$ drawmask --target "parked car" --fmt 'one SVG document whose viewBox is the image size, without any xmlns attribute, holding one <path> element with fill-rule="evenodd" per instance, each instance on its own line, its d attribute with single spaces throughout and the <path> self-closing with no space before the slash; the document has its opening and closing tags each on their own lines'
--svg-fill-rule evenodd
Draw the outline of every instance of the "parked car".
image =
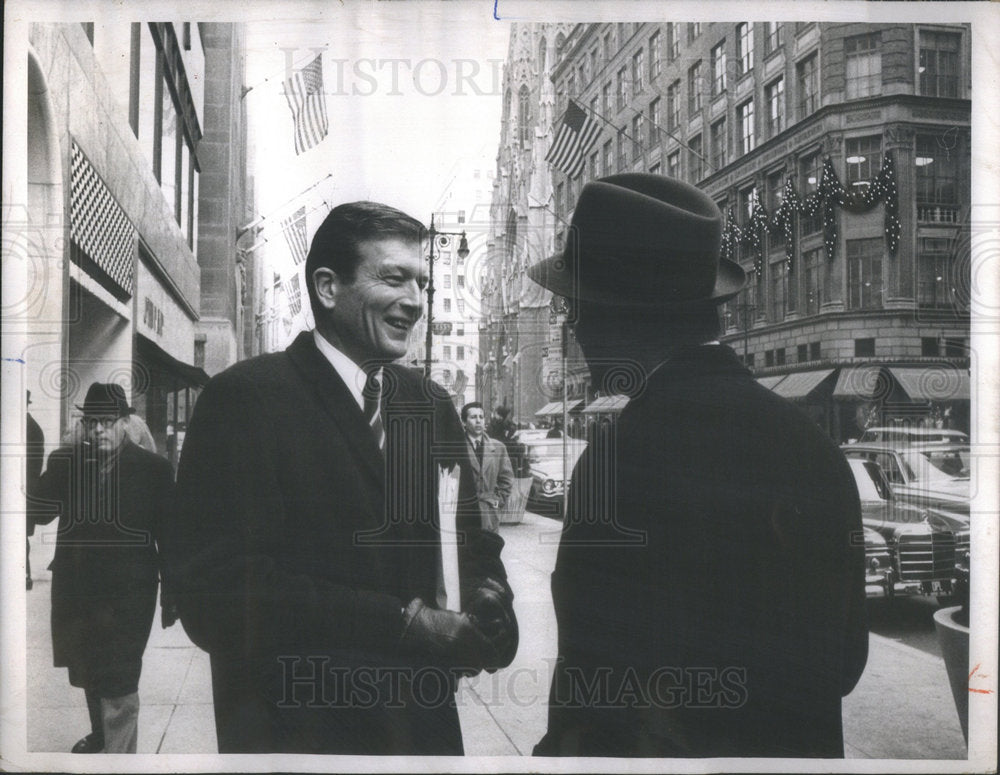
<svg viewBox="0 0 1000 775">
<path fill-rule="evenodd" d="M 921 507 L 939 509 L 968 516 L 970 512 L 970 447 L 967 443 L 915 442 L 882 442 L 864 443 L 858 442 L 840 447 L 848 458 L 871 461 L 879 464 L 889 481 L 896 497 L 900 500 Z"/>
<path fill-rule="evenodd" d="M 896 499 L 889 481 L 877 463 L 859 458 L 847 458 L 857 485 L 861 504 L 866 559 L 865 580 L 869 597 L 892 597 L 903 594 L 921 594 L 945 598 L 953 593 L 957 565 L 968 566 L 969 546 L 968 519 L 957 514 L 914 506 Z"/>
<path fill-rule="evenodd" d="M 532 480 L 528 498 L 529 508 L 537 509 L 548 516 L 561 516 L 562 501 L 575 464 L 587 446 L 586 441 L 570 437 L 560 438 L 540 438 L 529 435 L 525 438 L 519 433 L 514 437 L 525 446 L 528 466 Z"/>
<path fill-rule="evenodd" d="M 948 429 L 897 427 L 874 427 L 866 429 L 859 439 L 859 443 L 878 442 L 915 443 L 940 442 L 961 443 L 969 444 L 969 438 L 967 434 L 961 431 Z"/>
</svg>

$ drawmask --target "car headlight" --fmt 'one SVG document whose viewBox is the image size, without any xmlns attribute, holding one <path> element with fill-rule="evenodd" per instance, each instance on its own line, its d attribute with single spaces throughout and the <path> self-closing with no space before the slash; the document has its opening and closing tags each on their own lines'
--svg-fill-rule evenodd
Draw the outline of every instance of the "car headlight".
<svg viewBox="0 0 1000 775">
<path fill-rule="evenodd" d="M 546 479 L 543 483 L 542 488 L 545 493 L 550 494 L 554 492 L 556 488 L 556 482 L 551 479 Z"/>
</svg>

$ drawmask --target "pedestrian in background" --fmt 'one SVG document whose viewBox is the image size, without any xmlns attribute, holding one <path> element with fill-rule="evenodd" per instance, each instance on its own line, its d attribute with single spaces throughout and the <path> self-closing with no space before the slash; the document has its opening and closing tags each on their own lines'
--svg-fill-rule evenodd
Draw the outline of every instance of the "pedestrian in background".
<svg viewBox="0 0 1000 775">
<path fill-rule="evenodd" d="M 166 460 L 133 444 L 126 436 L 125 423 L 130 412 L 123 388 L 116 384 L 94 383 L 88 389 L 83 405 L 76 407 L 84 413 L 73 443 L 55 450 L 50 456 L 33 504 L 32 517 L 39 525 L 58 519 L 56 551 L 52 564 L 52 594 L 51 617 L 54 665 L 68 668 L 70 685 L 84 689 L 92 730 L 71 749 L 75 753 L 136 753 L 139 705 L 138 687 L 143 657 L 155 611 L 159 573 L 158 539 L 172 508 L 173 469 Z"/>
<path fill-rule="evenodd" d="M 498 536 L 482 530 L 472 470 L 461 422 L 446 391 L 417 372 L 391 363 L 406 353 L 411 331 L 421 315 L 425 281 L 424 226 L 408 215 L 379 203 L 357 202 L 332 208 L 313 238 L 304 268 L 316 329 L 299 335 L 287 350 L 239 363 L 211 379 L 200 395 L 185 440 L 178 473 L 179 507 L 168 550 L 168 577 L 176 590 L 182 624 L 193 641 L 210 654 L 219 752 L 286 752 L 336 754 L 462 754 L 463 746 L 455 698 L 458 677 L 508 665 L 517 649 L 517 629 Z M 443 572 L 438 492 L 440 467 L 458 471 L 457 545 L 462 611 L 448 609 L 437 593 Z M 311 671 L 320 684 L 295 678 Z"/>
<path fill-rule="evenodd" d="M 485 412 L 481 402 L 469 402 L 462 407 L 461 414 L 470 450 L 478 500 L 483 520 L 482 524 L 483 528 L 495 533 L 499 530 L 500 514 L 511 494 L 514 481 L 514 473 L 504 444 L 485 433 Z"/>
<path fill-rule="evenodd" d="M 525 445 L 517 441 L 515 434 L 518 428 L 510 416 L 511 409 L 502 404 L 494 408 L 491 419 L 486 431 L 490 437 L 502 442 L 506 448 L 515 479 L 530 476 L 527 466 Z"/>
<path fill-rule="evenodd" d="M 634 375 L 629 401 L 608 433 L 598 429 L 574 471 L 552 586 L 558 628 L 559 658 L 551 688 L 547 733 L 535 749 L 538 755 L 694 757 L 844 757 L 840 699 L 859 681 L 867 656 L 862 528 L 857 489 L 843 455 L 821 429 L 794 405 L 759 385 L 730 348 L 719 344 L 718 305 L 737 295 L 747 281 L 743 269 L 720 256 L 722 216 L 713 201 L 692 185 L 658 175 L 623 174 L 588 183 L 576 203 L 566 251 L 529 268 L 531 279 L 570 299 L 576 337 L 590 368 L 593 387 L 608 392 L 626 374 Z"/>
</svg>

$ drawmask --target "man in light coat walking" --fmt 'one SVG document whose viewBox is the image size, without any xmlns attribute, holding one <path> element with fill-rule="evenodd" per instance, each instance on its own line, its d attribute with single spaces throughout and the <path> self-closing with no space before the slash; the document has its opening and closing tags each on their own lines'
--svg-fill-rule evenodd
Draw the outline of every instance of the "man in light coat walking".
<svg viewBox="0 0 1000 775">
<path fill-rule="evenodd" d="M 461 409 L 461 416 L 464 424 L 475 476 L 478 498 L 483 521 L 482 528 L 494 532 L 498 532 L 500 512 L 506 504 L 511 492 L 514 478 L 513 469 L 505 445 L 501 442 L 489 437 L 485 432 L 485 412 L 481 402 L 470 402 Z"/>
</svg>

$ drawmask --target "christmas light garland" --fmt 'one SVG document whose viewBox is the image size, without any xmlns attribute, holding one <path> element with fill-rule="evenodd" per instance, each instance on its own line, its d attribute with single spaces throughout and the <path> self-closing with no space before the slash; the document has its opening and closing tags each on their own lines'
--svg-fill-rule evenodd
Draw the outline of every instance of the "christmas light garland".
<svg viewBox="0 0 1000 775">
<path fill-rule="evenodd" d="M 736 222 L 732 206 L 728 210 L 722 238 L 722 257 L 735 261 L 739 245 L 752 248 L 754 252 L 754 271 L 760 271 L 763 263 L 763 243 L 761 236 L 765 228 L 769 234 L 784 233 L 787 269 L 792 272 L 795 250 L 793 221 L 797 214 L 813 217 L 822 211 L 824 241 L 828 261 L 835 257 L 838 232 L 838 207 L 852 214 L 868 213 L 880 203 L 885 203 L 884 226 L 887 246 L 891 256 L 896 254 L 901 230 L 898 211 L 898 196 L 893 158 L 887 153 L 878 174 L 857 190 L 847 190 L 838 179 L 830 156 L 824 160 L 821 179 L 817 190 L 803 199 L 798 196 L 791 178 L 786 178 L 782 202 L 770 216 L 760 202 L 756 190 L 752 194 L 750 219 L 742 229 Z"/>
</svg>

